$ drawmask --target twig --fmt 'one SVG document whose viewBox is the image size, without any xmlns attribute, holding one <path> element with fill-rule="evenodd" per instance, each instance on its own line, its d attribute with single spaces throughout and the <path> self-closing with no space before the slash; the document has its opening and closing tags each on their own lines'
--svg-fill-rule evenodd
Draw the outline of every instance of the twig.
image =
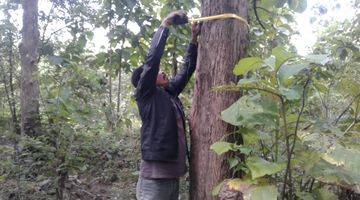
<svg viewBox="0 0 360 200">
<path fill-rule="evenodd" d="M 344 132 L 345 133 L 347 133 L 349 131 L 355 126 L 357 122 L 357 118 L 359 107 L 359 102 L 358 100 L 356 107 L 354 115 L 354 120 L 351 124 Z"/>
<path fill-rule="evenodd" d="M 262 7 L 258 6 L 255 8 L 260 9 L 268 13 L 272 14 L 274 13 Z"/>
<path fill-rule="evenodd" d="M 354 97 L 356 98 L 353 98 L 351 102 L 349 104 L 341 113 L 334 122 L 335 126 L 341 118 L 348 110 L 354 102 L 354 101 L 360 97 L 360 92 L 359 94 Z"/>
<path fill-rule="evenodd" d="M 309 192 L 312 192 L 313 185 L 315 181 L 315 178 L 312 178 L 310 185 Z"/>
<path fill-rule="evenodd" d="M 71 182 L 72 185 L 77 187 L 77 189 L 78 187 L 80 191 L 92 197 L 93 198 L 97 197 L 97 195 L 91 193 L 85 190 L 82 186 L 78 185 L 72 181 Z"/>
<path fill-rule="evenodd" d="M 257 11 L 256 0 L 253 0 L 253 7 L 256 18 L 260 25 L 265 31 L 266 29 L 262 23 L 258 15 Z"/>
</svg>

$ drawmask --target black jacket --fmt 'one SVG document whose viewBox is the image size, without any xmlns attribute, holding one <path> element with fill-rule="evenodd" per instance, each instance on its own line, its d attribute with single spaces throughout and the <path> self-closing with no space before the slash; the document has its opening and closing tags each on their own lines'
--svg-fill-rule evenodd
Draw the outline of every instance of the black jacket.
<svg viewBox="0 0 360 200">
<path fill-rule="evenodd" d="M 156 86 L 156 81 L 159 70 L 160 60 L 164 52 L 164 49 L 169 32 L 169 28 L 160 27 L 153 37 L 150 49 L 143 67 L 143 71 L 135 91 L 135 98 L 137 102 L 142 123 L 141 132 L 141 145 L 142 159 L 149 161 L 173 161 L 177 159 L 178 153 L 178 134 L 176 117 L 174 107 L 171 101 L 171 97 L 179 101 L 178 96 L 182 91 L 186 85 L 194 71 L 196 66 L 197 54 L 197 45 L 190 43 L 185 60 L 182 68 L 173 79 L 169 80 L 169 85 L 166 89 Z"/>
</svg>

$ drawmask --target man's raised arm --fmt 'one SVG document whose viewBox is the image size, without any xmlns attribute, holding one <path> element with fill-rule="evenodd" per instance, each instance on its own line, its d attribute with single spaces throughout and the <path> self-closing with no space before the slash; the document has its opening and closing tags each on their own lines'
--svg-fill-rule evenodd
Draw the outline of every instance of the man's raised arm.
<svg viewBox="0 0 360 200">
<path fill-rule="evenodd" d="M 188 47 L 186 56 L 184 62 L 183 66 L 173 79 L 170 82 L 169 87 L 172 92 L 177 96 L 178 95 L 182 92 L 192 75 L 195 70 L 196 66 L 197 56 L 197 48 L 198 50 L 197 41 L 198 35 L 200 34 L 201 28 L 201 24 L 194 23 L 192 26 L 192 35 L 191 42 Z"/>
<path fill-rule="evenodd" d="M 164 52 L 165 45 L 169 34 L 169 30 L 168 27 L 174 23 L 174 19 L 180 16 L 182 17 L 187 15 L 181 11 L 176 11 L 171 13 L 163 20 L 162 24 L 156 32 L 153 37 L 151 43 L 150 49 L 144 64 L 142 67 L 143 69 L 136 89 L 135 96 L 138 98 L 143 98 L 148 96 L 152 94 L 156 87 L 156 83 L 157 75 L 159 71 L 159 67 L 161 58 Z"/>
</svg>

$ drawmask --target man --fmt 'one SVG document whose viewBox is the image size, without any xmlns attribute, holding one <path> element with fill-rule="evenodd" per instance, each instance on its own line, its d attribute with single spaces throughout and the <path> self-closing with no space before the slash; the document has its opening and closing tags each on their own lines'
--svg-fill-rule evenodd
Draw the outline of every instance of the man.
<svg viewBox="0 0 360 200">
<path fill-rule="evenodd" d="M 192 24 L 192 35 L 183 67 L 170 82 L 164 73 L 159 73 L 160 60 L 163 54 L 169 31 L 168 27 L 172 25 L 184 24 L 188 22 L 186 14 L 182 11 L 175 11 L 163 20 L 162 24 L 153 36 L 149 52 L 144 64 L 133 72 L 132 78 L 132 83 L 136 89 L 135 92 L 135 98 L 137 102 L 142 123 L 141 134 L 141 154 L 142 158 L 140 166 L 140 173 L 137 185 L 137 193 L 136 195 L 138 200 L 177 200 L 179 196 L 179 178 L 187 172 L 185 160 L 187 147 L 185 133 L 185 120 L 183 108 L 178 96 L 183 90 L 195 70 L 197 57 L 197 38 L 200 32 L 200 25 L 196 24 Z"/>
</svg>

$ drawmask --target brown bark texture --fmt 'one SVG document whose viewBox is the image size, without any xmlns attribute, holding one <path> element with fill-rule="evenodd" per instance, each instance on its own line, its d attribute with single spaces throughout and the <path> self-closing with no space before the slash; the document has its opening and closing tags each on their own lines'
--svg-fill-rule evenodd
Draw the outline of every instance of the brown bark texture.
<svg viewBox="0 0 360 200">
<path fill-rule="evenodd" d="M 200 200 L 217 199 L 211 195 L 212 189 L 219 183 L 229 175 L 228 165 L 226 156 L 219 156 L 209 149 L 211 145 L 222 138 L 226 134 L 233 131 L 235 128 L 222 121 L 220 117 L 221 112 L 228 107 L 238 99 L 240 95 L 229 92 L 214 92 L 213 87 L 232 83 L 236 83 L 237 79 L 233 73 L 233 68 L 237 63 L 245 54 L 245 49 L 249 43 L 248 36 L 248 27 L 243 23 L 234 19 L 226 19 L 207 22 L 203 24 L 199 42 L 198 59 L 196 73 L 196 78 L 190 124 L 191 132 L 191 139 L 190 198 L 193 200 Z M 247 19 L 248 15 L 248 0 L 224 0 L 220 1 L 210 0 L 202 0 L 202 16 L 208 16 L 226 13 L 233 13 Z"/>
<path fill-rule="evenodd" d="M 39 39 L 38 20 L 38 0 L 24 0 L 22 6 L 23 4 L 23 20 L 22 37 L 22 41 L 19 46 L 21 57 L 21 98 L 21 133 L 31 136 L 37 136 L 41 134 L 40 128 L 41 128 L 40 118 L 39 111 L 39 95 L 38 70 L 37 66 L 38 50 Z"/>
</svg>

